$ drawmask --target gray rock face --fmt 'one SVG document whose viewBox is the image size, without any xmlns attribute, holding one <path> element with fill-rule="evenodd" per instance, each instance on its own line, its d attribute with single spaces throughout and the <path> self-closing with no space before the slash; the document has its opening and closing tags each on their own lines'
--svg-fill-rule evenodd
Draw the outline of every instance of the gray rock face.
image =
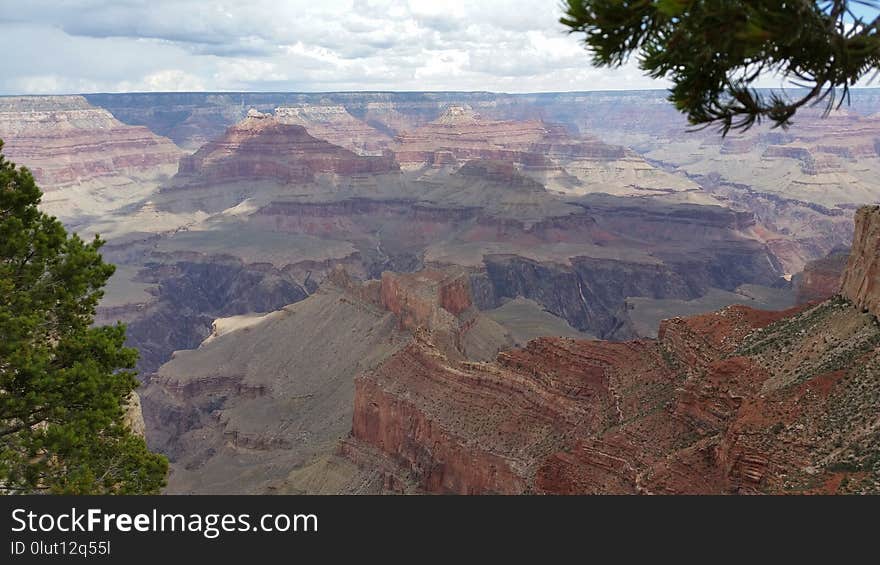
<svg viewBox="0 0 880 565">
<path fill-rule="evenodd" d="M 502 300 L 520 297 L 532 299 L 579 330 L 591 332 L 603 339 L 629 339 L 636 336 L 625 310 L 625 298 L 634 296 L 660 298 L 694 299 L 706 293 L 710 287 L 732 290 L 745 282 L 756 280 L 768 285 L 779 278 L 766 253 L 751 253 L 745 249 L 738 253 L 730 252 L 722 253 L 710 263 L 697 261 L 656 265 L 590 258 L 573 258 L 570 266 L 542 263 L 516 256 L 490 256 L 485 260 L 485 273 L 472 276 L 475 300 L 480 308 L 487 309 L 499 306 Z"/>
<path fill-rule="evenodd" d="M 140 350 L 141 355 L 138 367 L 142 374 L 152 373 L 177 350 L 196 348 L 210 332 L 212 323 L 215 318 L 253 312 L 268 312 L 305 298 L 309 295 L 301 286 L 280 270 L 270 267 L 248 266 L 236 260 L 206 262 L 179 262 L 171 266 L 154 265 L 146 274 L 159 280 L 158 300 L 149 306 L 144 314 L 128 326 L 128 344 Z"/>
<path fill-rule="evenodd" d="M 333 454 L 337 441 L 346 435 L 351 425 L 355 374 L 369 369 L 400 348 L 409 338 L 394 315 L 369 301 L 329 284 L 308 298 L 261 317 L 247 328 L 235 328 L 206 340 L 197 349 L 179 352 L 161 368 L 143 392 L 149 443 L 169 456 L 174 470 L 168 481 L 170 493 L 260 493 L 286 478 L 286 474 L 316 457 Z"/>
</svg>

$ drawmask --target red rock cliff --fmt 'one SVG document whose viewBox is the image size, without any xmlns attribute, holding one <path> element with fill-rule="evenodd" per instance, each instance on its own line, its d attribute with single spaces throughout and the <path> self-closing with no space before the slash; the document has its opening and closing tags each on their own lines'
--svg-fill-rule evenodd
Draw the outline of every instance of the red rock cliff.
<svg viewBox="0 0 880 565">
<path fill-rule="evenodd" d="M 380 294 L 381 305 L 396 315 L 400 320 L 401 326 L 408 329 L 435 329 L 448 326 L 453 316 L 458 316 L 472 307 L 468 278 L 465 273 L 453 274 L 442 271 L 427 270 L 411 274 L 383 273 L 381 281 Z"/>
<path fill-rule="evenodd" d="M 208 143 L 193 155 L 181 159 L 178 180 L 182 184 L 203 184 L 213 182 L 224 182 L 270 180 L 283 183 L 309 182 L 318 174 L 335 174 L 345 176 L 393 172 L 397 167 L 391 156 L 360 156 L 349 150 L 311 136 L 302 125 L 284 123 L 270 116 L 252 112 L 245 120 L 228 129 L 222 138 Z"/>
<path fill-rule="evenodd" d="M 876 316 L 880 316 L 880 206 L 867 206 L 860 208 L 856 214 L 854 239 L 850 256 L 842 281 L 841 293 L 859 307 L 871 312 Z"/>
<path fill-rule="evenodd" d="M 880 326 L 872 316 L 854 311 L 848 304 L 833 299 L 815 306 L 803 306 L 783 312 L 767 312 L 736 305 L 714 313 L 664 321 L 658 339 L 621 343 L 548 338 L 535 339 L 524 348 L 500 353 L 492 363 L 473 363 L 451 357 L 437 344 L 436 332 L 417 330 L 417 340 L 357 378 L 351 443 L 371 448 L 401 467 L 394 477 L 409 477 L 409 488 L 436 493 L 538 493 L 559 494 L 612 493 L 780 493 L 879 492 L 880 476 L 869 454 L 880 451 L 877 434 L 863 434 L 865 427 L 876 426 L 876 395 L 880 393 Z M 867 225 L 875 208 L 860 212 L 858 250 L 865 238 L 875 242 L 847 275 L 861 272 L 876 277 L 877 228 Z M 422 312 L 407 285 L 388 276 L 383 280 L 382 301 L 392 310 Z M 856 285 L 857 294 L 873 309 L 871 285 Z M 425 316 L 411 315 L 408 319 L 413 328 Z"/>
</svg>

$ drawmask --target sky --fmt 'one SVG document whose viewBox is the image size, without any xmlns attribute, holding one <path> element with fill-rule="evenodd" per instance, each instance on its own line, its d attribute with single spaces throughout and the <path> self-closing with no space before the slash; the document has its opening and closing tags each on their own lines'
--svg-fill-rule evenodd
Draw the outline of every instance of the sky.
<svg viewBox="0 0 880 565">
<path fill-rule="evenodd" d="M 669 84 L 646 77 L 632 63 L 620 69 L 594 69 L 581 42 L 557 22 L 563 10 L 559 0 L 0 0 L 0 51 L 4 56 L 0 94 L 52 94 L 102 92 L 190 91 L 476 90 L 515 92 L 664 88 Z"/>
<path fill-rule="evenodd" d="M 195 0 L 0 0 L 0 50 L 4 55 L 0 94 L 22 94 L 155 91 L 481 90 L 523 92 L 643 88 L 664 88 L 666 84 L 646 78 L 635 66 L 616 70 L 591 68 L 585 48 L 557 22 L 562 12 L 560 0 L 257 0 L 239 1 Z"/>
</svg>

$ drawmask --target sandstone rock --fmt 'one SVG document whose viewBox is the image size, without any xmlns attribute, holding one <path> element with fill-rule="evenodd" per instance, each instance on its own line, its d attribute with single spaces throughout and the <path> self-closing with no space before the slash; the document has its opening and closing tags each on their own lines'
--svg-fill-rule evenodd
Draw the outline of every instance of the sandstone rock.
<svg viewBox="0 0 880 565">
<path fill-rule="evenodd" d="M 878 438 L 868 439 L 858 430 L 875 417 L 870 398 L 880 392 L 880 329 L 872 316 L 858 313 L 835 299 L 813 306 L 802 306 L 783 312 L 767 312 L 736 305 L 714 313 L 663 322 L 657 340 L 617 343 L 550 338 L 536 339 L 523 349 L 501 352 L 493 363 L 474 364 L 450 357 L 427 336 L 412 343 L 357 379 L 352 438 L 380 451 L 402 468 L 392 476 L 408 476 L 424 492 L 485 493 L 731 493 L 832 492 L 842 483 L 834 478 L 843 461 L 864 460 L 864 449 L 876 454 Z M 865 207 L 859 214 L 855 248 L 861 255 L 850 261 L 844 280 L 863 279 L 880 244 L 870 230 L 878 209 Z M 858 473 L 858 492 L 873 492 L 875 480 Z M 850 454 L 842 448 L 851 442 L 860 446 Z"/>
<path fill-rule="evenodd" d="M 385 134 L 352 116 L 342 105 L 322 105 L 302 104 L 304 105 L 279 107 L 275 111 L 275 117 L 279 122 L 300 125 L 306 128 L 310 135 L 336 145 L 343 147 L 361 155 L 381 155 L 391 142 L 391 137 Z"/>
<path fill-rule="evenodd" d="M 44 208 L 66 219 L 103 213 L 136 201 L 155 190 L 160 183 L 175 173 L 182 151 L 169 140 L 154 134 L 147 127 L 126 125 L 115 118 L 106 110 L 92 106 L 81 96 L 43 96 L 39 97 L 0 97 L 0 139 L 4 140 L 4 153 L 8 159 L 30 169 L 45 195 L 43 199 Z"/>
<path fill-rule="evenodd" d="M 467 274 L 463 272 L 452 275 L 438 271 L 424 271 L 410 275 L 403 275 L 387 272 L 382 275 L 380 290 L 381 305 L 395 314 L 400 320 L 403 327 L 413 330 L 420 328 L 431 330 L 449 323 L 452 317 L 460 315 L 472 307 Z"/>
<path fill-rule="evenodd" d="M 868 206 L 859 209 L 856 215 L 855 224 L 855 233 L 848 263 L 841 283 L 841 293 L 850 300 L 858 307 L 871 312 L 876 316 L 880 316 L 880 206 Z"/>
<path fill-rule="evenodd" d="M 554 339 L 536 339 L 524 349 L 501 353 L 493 364 L 468 364 L 450 359 L 428 342 L 416 342 L 357 379 L 352 437 L 383 452 L 405 470 L 422 491 L 440 493 L 680 493 L 781 492 L 784 488 L 813 489 L 814 476 L 833 473 L 824 457 L 834 453 L 831 443 L 817 444 L 817 426 L 853 437 L 854 429 L 840 422 L 842 407 L 861 400 L 859 393 L 822 375 L 802 365 L 798 385 L 766 389 L 783 372 L 776 353 L 765 356 L 748 352 L 756 331 L 769 349 L 781 348 L 785 336 L 812 316 L 823 316 L 818 326 L 849 340 L 857 352 L 852 327 L 865 327 L 880 341 L 880 331 L 869 321 L 843 322 L 856 314 L 827 305 L 820 311 L 769 313 L 739 307 L 666 325 L 659 341 L 617 343 Z M 864 358 L 843 365 L 844 380 L 860 380 Z M 805 422 L 780 438 L 783 423 Z M 860 412 L 846 416 L 850 423 L 872 417 Z M 811 334 L 802 334 L 798 347 L 810 348 Z M 878 361 L 875 352 L 867 354 L 871 366 Z M 826 412 L 833 405 L 834 417 Z"/>
<path fill-rule="evenodd" d="M 193 155 L 182 158 L 173 189 L 183 186 L 230 183 L 240 181 L 270 180 L 283 184 L 311 182 L 318 175 L 340 175 L 344 176 L 387 173 L 396 170 L 393 159 L 387 156 L 360 156 L 348 150 L 311 136 L 303 126 L 286 123 L 261 114 L 248 116 L 245 120 L 230 128 L 222 138 L 208 143 Z"/>
</svg>

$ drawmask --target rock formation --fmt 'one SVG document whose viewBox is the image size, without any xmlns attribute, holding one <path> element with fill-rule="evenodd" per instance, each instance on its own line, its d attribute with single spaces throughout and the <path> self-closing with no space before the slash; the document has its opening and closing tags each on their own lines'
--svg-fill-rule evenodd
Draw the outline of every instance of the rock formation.
<svg viewBox="0 0 880 565">
<path fill-rule="evenodd" d="M 606 144 L 595 138 L 571 136 L 564 126 L 547 124 L 538 120 L 495 120 L 484 118 L 468 106 L 451 105 L 434 121 L 399 134 L 392 148 L 398 161 L 404 169 L 438 168 L 451 167 L 474 160 L 509 162 L 526 174 L 540 181 L 549 189 L 578 194 L 601 192 L 616 194 L 665 195 L 695 188 L 689 181 L 671 176 L 654 168 L 633 152 L 622 147 Z"/>
<path fill-rule="evenodd" d="M 76 220 L 77 216 L 103 213 L 136 201 L 155 190 L 158 184 L 175 173 L 182 151 L 169 140 L 152 133 L 147 127 L 126 125 L 114 118 L 107 110 L 92 106 L 81 96 L 42 96 L 38 97 L 0 97 L 0 139 L 4 139 L 4 153 L 8 159 L 30 169 L 45 195 L 43 199 L 44 207 L 67 220 Z"/>
<path fill-rule="evenodd" d="M 416 129 L 399 135 L 394 150 L 398 160 L 404 166 L 442 165 L 446 154 L 453 161 L 473 159 L 515 160 L 523 157 L 517 149 L 526 147 L 543 139 L 549 132 L 539 121 L 516 122 L 510 121 L 485 120 L 468 107 L 460 106 L 451 106 L 435 120 Z"/>
<path fill-rule="evenodd" d="M 275 110 L 274 115 L 279 122 L 300 125 L 306 128 L 310 135 L 350 150 L 361 155 L 382 155 L 391 143 L 391 137 L 355 118 L 341 105 L 324 105 L 302 104 L 304 105 L 280 107 Z"/>
<path fill-rule="evenodd" d="M 144 378 L 153 372 L 177 350 L 196 348 L 210 333 L 214 318 L 245 314 L 269 312 L 307 297 L 308 293 L 287 273 L 268 265 L 248 264 L 234 258 L 226 257 L 150 264 L 137 275 L 142 280 L 156 285 L 151 291 L 153 299 L 141 308 L 137 316 L 128 321 L 127 335 L 130 345 L 137 347 L 140 353 L 138 368 Z M 104 321 L 115 322 L 120 318 L 105 310 L 101 313 Z"/>
<path fill-rule="evenodd" d="M 466 274 L 457 270 L 424 272 L 408 275 L 386 273 L 381 280 L 361 283 L 351 279 L 343 269 L 335 269 L 318 291 L 301 301 L 264 315 L 246 315 L 214 321 L 210 336 L 192 351 L 178 351 L 169 362 L 162 366 L 146 388 L 144 395 L 150 444 L 171 456 L 173 469 L 169 487 L 172 492 L 263 492 L 284 483 L 290 471 L 321 461 L 337 452 L 338 442 L 350 429 L 354 398 L 354 377 L 358 372 L 375 366 L 425 332 L 442 339 L 443 350 L 453 358 L 491 359 L 501 349 L 512 345 L 504 329 L 472 308 Z M 351 468 L 353 485 L 358 471 Z"/>
<path fill-rule="evenodd" d="M 876 453 L 878 438 L 859 432 L 868 422 L 871 402 L 853 388 L 866 388 L 876 395 L 880 327 L 845 304 L 831 304 L 803 312 L 771 315 L 741 307 L 691 319 L 670 321 L 661 330 L 659 340 L 628 343 L 589 342 L 555 339 L 537 339 L 524 349 L 501 354 L 493 365 L 475 365 L 448 360 L 428 342 L 410 345 L 357 379 L 352 441 L 376 448 L 400 465 L 395 483 L 408 476 L 421 491 L 463 493 L 670 493 L 837 492 L 842 481 L 858 492 L 880 489 L 880 477 L 863 448 Z M 841 340 L 820 349 L 816 360 L 806 357 L 818 340 Z M 811 334 L 791 341 L 788 336 L 806 326 Z M 790 354 L 801 361 L 781 361 L 778 356 Z"/>
<path fill-rule="evenodd" d="M 872 313 L 876 316 L 880 316 L 880 207 L 876 206 L 860 208 L 856 215 L 854 240 L 848 263 L 842 280 L 841 293 L 859 307 Z"/>
<path fill-rule="evenodd" d="M 825 256 L 836 247 L 849 244 L 852 231 L 850 206 L 879 199 L 871 180 L 877 176 L 876 138 L 878 98 L 868 90 L 853 94 L 851 110 L 823 119 L 807 111 L 799 119 L 797 128 L 785 132 L 757 129 L 745 136 L 730 136 L 722 143 L 707 133 L 686 133 L 685 121 L 657 94 L 652 92 L 503 95 L 488 93 L 276 93 L 88 95 L 90 102 L 108 109 L 126 123 L 146 126 L 194 149 L 245 117 L 248 107 L 267 113 L 290 114 L 292 120 L 328 128 L 319 135 L 344 145 L 348 134 L 357 151 L 362 137 L 401 135 L 399 140 L 418 142 L 412 148 L 429 152 L 439 169 L 454 167 L 466 151 L 501 150 L 505 159 L 515 158 L 523 172 L 550 189 L 572 193 L 601 192 L 718 204 L 752 213 L 758 220 L 752 235 L 765 242 L 789 275 L 799 272 L 807 262 Z M 515 134 L 508 145 L 504 130 L 530 132 L 531 139 L 544 135 L 537 144 L 519 143 L 526 139 Z M 453 126 L 474 130 L 454 140 Z M 436 141 L 418 132 L 429 132 L 436 128 Z"/>
<path fill-rule="evenodd" d="M 140 347 L 148 439 L 174 458 L 173 492 L 353 492 L 686 492 L 871 491 L 874 426 L 867 419 L 875 388 L 874 325 L 839 300 L 783 316 L 739 308 L 664 323 L 656 340 L 611 343 L 541 337 L 594 335 L 603 339 L 631 339 L 641 335 L 630 310 L 633 298 L 655 301 L 655 320 L 666 316 L 671 302 L 691 302 L 723 292 L 783 286 L 780 274 L 793 274 L 802 299 L 821 300 L 835 284 L 834 265 L 809 262 L 850 241 L 852 206 L 877 200 L 876 120 L 852 112 L 821 122 L 806 116 L 803 129 L 755 132 L 718 142 L 706 134 L 683 135 L 679 117 L 654 93 L 499 95 L 488 93 L 187 94 L 89 95 L 124 123 L 77 98 L 0 100 L 28 119 L 0 122 L 36 132 L 24 153 L 48 155 L 44 183 L 63 182 L 47 193 L 46 206 L 71 206 L 75 229 L 110 235 L 104 254 L 122 266 L 99 311 L 100 321 L 126 320 L 132 344 Z M 849 270 L 843 293 L 861 308 L 876 313 L 869 243 Z M 179 175 L 165 183 L 160 177 L 176 170 L 178 150 L 143 126 L 198 152 L 181 160 Z M 880 106 L 855 92 L 860 113 Z M 524 318 L 513 331 L 510 311 Z M 60 159 L 67 149 L 84 159 Z M 165 163 L 163 146 L 176 153 Z"/>
<path fill-rule="evenodd" d="M 348 150 L 311 136 L 303 126 L 283 122 L 276 118 L 254 111 L 243 121 L 228 129 L 223 138 L 208 143 L 193 155 L 181 159 L 177 183 L 200 185 L 215 183 L 231 183 L 237 181 L 271 180 L 283 184 L 312 182 L 317 175 L 325 174 L 346 176 L 385 173 L 395 170 L 396 166 L 391 157 L 360 156 Z"/>
<path fill-rule="evenodd" d="M 467 494 L 482 493 L 791 493 L 880 492 L 880 436 L 877 432 L 876 404 L 880 389 L 880 325 L 872 315 L 858 312 L 842 297 L 816 305 L 783 312 L 766 312 L 735 305 L 719 312 L 663 322 L 657 339 L 623 343 L 596 342 L 554 338 L 533 340 L 526 348 L 501 353 L 493 363 L 479 364 L 448 358 L 426 334 L 357 379 L 351 440 L 343 451 L 361 466 L 370 466 L 369 449 L 381 452 L 381 468 L 393 490 Z M 853 287 L 860 307 L 871 307 L 868 279 L 875 277 L 871 262 L 880 247 L 872 226 L 878 211 L 870 207 L 859 212 L 853 255 L 845 275 L 844 292 Z"/>
</svg>

